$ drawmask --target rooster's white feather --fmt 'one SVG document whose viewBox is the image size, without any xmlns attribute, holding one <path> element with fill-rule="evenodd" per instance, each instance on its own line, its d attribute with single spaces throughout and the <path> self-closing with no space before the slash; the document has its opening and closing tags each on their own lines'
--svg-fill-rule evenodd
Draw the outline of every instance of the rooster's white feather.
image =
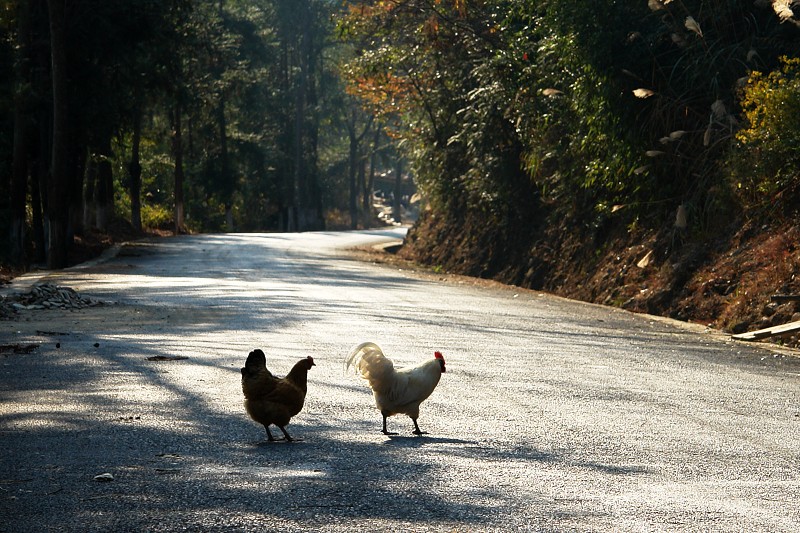
<svg viewBox="0 0 800 533">
<path fill-rule="evenodd" d="M 353 349 L 345 361 L 345 370 L 352 366 L 357 374 L 368 382 L 373 392 L 377 408 L 382 412 L 384 424 L 383 430 L 386 434 L 386 417 L 401 414 L 407 415 L 414 421 L 415 433 L 421 433 L 417 424 L 420 404 L 429 397 L 439 382 L 441 375 L 445 370 L 444 360 L 441 355 L 412 367 L 397 369 L 390 358 L 385 356 L 380 347 L 371 342 L 364 342 Z"/>
</svg>

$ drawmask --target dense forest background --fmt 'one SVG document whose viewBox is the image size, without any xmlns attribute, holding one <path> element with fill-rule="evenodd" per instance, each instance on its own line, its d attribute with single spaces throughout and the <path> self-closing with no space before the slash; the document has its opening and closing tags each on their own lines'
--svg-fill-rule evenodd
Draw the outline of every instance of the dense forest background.
<svg viewBox="0 0 800 533">
<path fill-rule="evenodd" d="M 742 228 L 796 223 L 800 195 L 800 29 L 794 0 L 350 0 L 5 0 L 0 11 L 0 205 L 4 260 L 19 264 L 46 260 L 50 267 L 62 267 L 75 237 L 124 219 L 134 228 L 158 227 L 181 231 L 319 230 L 337 220 L 352 228 L 370 224 L 373 183 L 377 175 L 412 176 L 427 206 L 408 237 L 403 254 L 441 268 L 559 292 L 571 285 L 578 297 L 653 311 L 666 305 L 719 244 L 720 235 L 730 244 Z M 625 271 L 609 273 L 608 258 L 632 249 L 640 272 L 655 264 L 665 268 L 631 281 Z M 741 288 L 740 279 L 725 279 L 710 288 L 724 297 Z M 642 296 L 657 277 L 669 278 L 672 289 Z M 604 286 L 631 286 L 628 291 L 597 289 Z M 792 237 L 784 237 L 786 253 L 793 253 Z"/>
<path fill-rule="evenodd" d="M 74 240 L 92 230 L 106 231 L 122 220 L 134 230 L 158 228 L 176 231 L 296 231 L 321 229 L 331 222 L 348 228 L 370 223 L 372 181 L 397 170 L 400 158 L 381 127 L 346 90 L 342 69 L 352 48 L 338 37 L 335 18 L 344 8 L 342 3 L 310 0 L 59 0 L 4 1 L 0 10 L 0 80 L 0 209 L 2 213 L 3 259 L 20 265 L 45 262 L 51 267 L 63 267 Z"/>
</svg>

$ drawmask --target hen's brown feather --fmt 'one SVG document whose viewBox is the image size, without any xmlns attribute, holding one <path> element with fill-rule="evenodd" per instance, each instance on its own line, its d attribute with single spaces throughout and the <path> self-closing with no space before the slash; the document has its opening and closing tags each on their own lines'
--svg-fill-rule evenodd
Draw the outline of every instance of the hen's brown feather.
<svg viewBox="0 0 800 533">
<path fill-rule="evenodd" d="M 266 358 L 264 353 L 261 349 L 257 349 L 250 352 L 246 361 L 245 367 L 241 369 L 242 377 L 242 387 L 245 398 L 259 398 L 271 392 L 275 387 L 279 379 L 272 374 L 266 367 Z"/>
<path fill-rule="evenodd" d="M 266 359 L 264 353 L 258 349 L 250 352 L 242 372 L 242 388 L 245 398 L 244 403 L 246 411 L 253 420 L 264 425 L 269 441 L 274 440 L 269 429 L 269 425 L 274 424 L 282 431 L 288 441 L 295 440 L 290 437 L 285 428 L 293 416 L 299 413 L 303 407 L 307 389 L 307 374 L 310 367 L 315 365 L 311 356 L 297 362 L 285 378 L 277 378 L 266 367 Z"/>
</svg>

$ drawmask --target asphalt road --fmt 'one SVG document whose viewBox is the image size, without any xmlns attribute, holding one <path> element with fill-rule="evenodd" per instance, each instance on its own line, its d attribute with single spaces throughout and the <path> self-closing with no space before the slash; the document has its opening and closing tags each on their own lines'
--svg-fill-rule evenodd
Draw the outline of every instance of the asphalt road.
<svg viewBox="0 0 800 533">
<path fill-rule="evenodd" d="M 95 266 L 56 273 L 47 279 L 118 305 L 72 313 L 72 331 L 22 331 L 20 323 L 0 322 L 0 343 L 35 341 L 43 344 L 33 354 L 0 356 L 0 531 L 601 531 L 796 531 L 800 529 L 800 366 L 798 360 L 648 317 L 523 291 L 422 274 L 354 260 L 339 249 L 398 237 L 398 232 L 184 236 L 123 249 L 116 258 Z M 400 365 L 414 363 L 442 350 L 449 370 L 422 409 L 419 424 L 429 435 L 415 437 L 408 417 L 389 418 L 397 437 L 380 434 L 381 419 L 364 382 L 343 372 L 343 357 L 364 339 L 378 343 Z M 270 370 L 283 375 L 300 357 L 314 356 L 306 407 L 287 428 L 304 442 L 266 444 L 264 430 L 243 413 L 239 368 L 254 347 L 264 348 Z M 188 357 L 172 361 L 148 361 L 153 355 Z M 101 473 L 111 473 L 114 481 L 94 481 Z"/>
</svg>

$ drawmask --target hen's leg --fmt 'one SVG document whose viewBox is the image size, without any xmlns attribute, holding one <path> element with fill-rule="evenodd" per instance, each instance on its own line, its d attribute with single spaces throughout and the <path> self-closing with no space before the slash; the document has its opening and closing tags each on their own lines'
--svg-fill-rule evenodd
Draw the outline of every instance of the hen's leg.
<svg viewBox="0 0 800 533">
<path fill-rule="evenodd" d="M 386 435 L 395 435 L 398 433 L 390 432 L 387 429 L 387 414 L 383 413 L 382 412 L 383 420 L 383 424 L 382 433 Z"/>
<path fill-rule="evenodd" d="M 285 428 L 281 426 L 278 426 L 279 428 L 283 433 L 287 442 L 303 441 L 302 440 L 304 439 L 300 438 L 293 438 L 290 436 Z"/>
<path fill-rule="evenodd" d="M 269 442 L 274 442 L 275 440 L 269 429 L 268 425 L 265 424 L 264 426 L 266 431 L 267 437 Z"/>
<path fill-rule="evenodd" d="M 414 424 L 415 430 L 412 432 L 417 435 L 421 435 L 426 434 L 426 432 L 422 432 L 419 427 L 416 419 L 411 418 Z"/>
</svg>

